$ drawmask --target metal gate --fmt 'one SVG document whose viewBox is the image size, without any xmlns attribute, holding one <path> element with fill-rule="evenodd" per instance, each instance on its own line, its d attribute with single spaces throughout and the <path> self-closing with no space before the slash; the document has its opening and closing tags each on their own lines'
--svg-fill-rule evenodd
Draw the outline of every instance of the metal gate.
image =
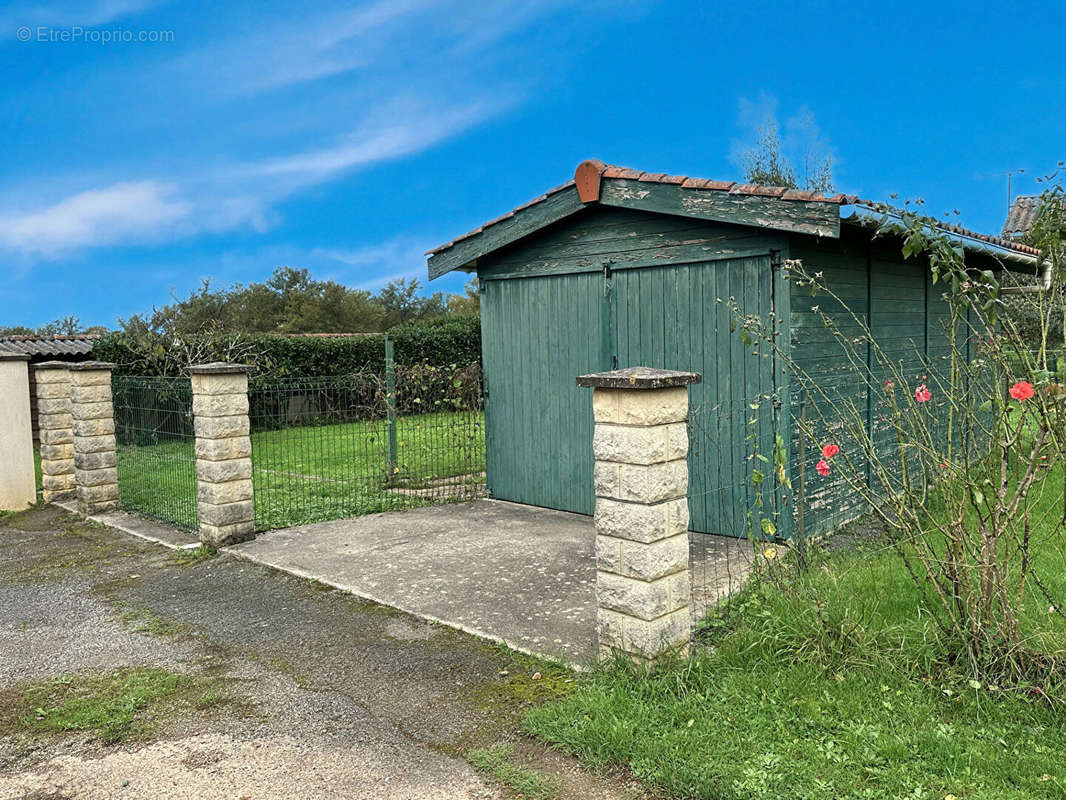
<svg viewBox="0 0 1066 800">
<path fill-rule="evenodd" d="M 758 396 L 772 393 L 773 371 L 769 353 L 755 355 L 740 340 L 729 304 L 731 297 L 743 312 L 768 318 L 773 306 L 771 259 L 769 255 L 683 264 L 522 278 L 483 280 L 482 317 L 486 396 L 487 474 L 489 495 L 497 498 L 589 514 L 593 512 L 591 392 L 576 387 L 574 377 L 580 374 L 636 365 L 701 372 L 704 382 L 691 388 L 690 509 L 692 530 L 746 537 L 749 513 L 755 498 L 748 460 L 755 449 L 768 454 L 773 441 L 773 413 L 768 399 L 754 408 Z"/>
</svg>

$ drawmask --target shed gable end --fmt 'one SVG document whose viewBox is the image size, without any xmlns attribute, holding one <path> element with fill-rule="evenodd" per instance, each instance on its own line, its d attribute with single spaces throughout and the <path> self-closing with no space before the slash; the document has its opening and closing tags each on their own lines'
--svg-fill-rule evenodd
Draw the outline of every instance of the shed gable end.
<svg viewBox="0 0 1066 800">
<path fill-rule="evenodd" d="M 591 205 L 584 210 L 479 260 L 477 269 L 479 277 L 490 280 L 543 275 L 639 268 L 708 261 L 765 254 L 785 245 L 783 234 L 752 227 L 724 224 L 663 214 L 597 205 Z"/>
</svg>

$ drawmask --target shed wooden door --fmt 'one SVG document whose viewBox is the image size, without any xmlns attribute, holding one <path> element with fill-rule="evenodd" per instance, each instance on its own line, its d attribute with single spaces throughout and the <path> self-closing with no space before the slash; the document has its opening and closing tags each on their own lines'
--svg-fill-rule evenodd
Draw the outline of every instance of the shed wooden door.
<svg viewBox="0 0 1066 800">
<path fill-rule="evenodd" d="M 690 526 L 693 531 L 743 537 L 748 536 L 749 514 L 755 503 L 751 458 L 756 446 L 765 457 L 773 456 L 772 358 L 768 350 L 755 355 L 741 340 L 729 301 L 733 298 L 743 314 L 756 314 L 767 320 L 773 307 L 771 259 L 768 255 L 643 269 L 618 270 L 611 275 L 612 325 L 619 366 L 640 365 L 698 372 L 704 377 L 701 383 L 690 387 L 690 483 L 689 492 Z M 764 465 L 762 471 L 769 476 L 771 470 Z"/>
<path fill-rule="evenodd" d="M 725 302 L 733 297 L 744 312 L 767 317 L 772 307 L 772 276 L 769 255 L 654 267 L 519 278 L 483 280 L 482 323 L 486 394 L 487 482 L 491 497 L 588 514 L 594 511 L 591 391 L 575 386 L 575 376 L 620 367 L 639 365 L 701 372 L 704 382 L 691 388 L 690 511 L 692 530 L 746 537 L 747 516 L 754 499 L 747 456 L 752 451 L 752 436 L 758 436 L 760 451 L 769 454 L 772 441 L 772 414 L 768 401 L 755 411 L 749 405 L 761 393 L 769 393 L 772 380 L 771 359 L 753 356 L 734 331 L 733 316 Z"/>
<path fill-rule="evenodd" d="M 575 376 L 609 369 L 610 357 L 603 348 L 604 278 L 601 271 L 525 278 L 484 280 L 481 308 L 485 392 L 487 485 L 490 496 L 516 502 L 589 514 L 594 511 L 592 439 L 593 429 L 591 391 L 577 386 Z"/>
</svg>

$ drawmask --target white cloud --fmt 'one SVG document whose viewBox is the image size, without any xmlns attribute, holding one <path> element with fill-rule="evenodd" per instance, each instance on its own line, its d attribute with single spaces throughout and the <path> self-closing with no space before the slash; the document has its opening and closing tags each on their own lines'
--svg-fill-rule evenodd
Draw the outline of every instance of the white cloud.
<svg viewBox="0 0 1066 800">
<path fill-rule="evenodd" d="M 0 17 L 0 35 L 13 36 L 18 26 L 50 25 L 55 26 L 100 26 L 124 17 L 136 14 L 161 4 L 161 0 L 98 0 L 91 2 L 17 3 L 8 7 Z"/>
<path fill-rule="evenodd" d="M 421 151 L 478 123 L 498 112 L 502 104 L 494 106 L 476 102 L 458 108 L 434 109 L 414 98 L 397 98 L 376 111 L 338 144 L 245 165 L 244 170 L 248 175 L 287 177 L 303 182 L 323 180 L 339 172 L 397 158 Z"/>
<path fill-rule="evenodd" d="M 317 248 L 310 255 L 316 259 L 324 259 L 346 265 L 336 277 L 361 289 L 373 291 L 379 289 L 388 282 L 402 278 L 417 278 L 425 283 L 426 277 L 425 252 L 437 242 L 410 236 L 399 236 L 385 241 L 349 250 Z"/>
<path fill-rule="evenodd" d="M 277 225 L 281 217 L 275 206 L 299 191 L 359 169 L 421 151 L 480 122 L 496 110 L 476 103 L 465 107 L 442 110 L 426 107 L 411 98 L 402 98 L 374 112 L 339 144 L 232 166 L 189 171 L 182 176 L 121 182 L 80 192 L 28 212 L 0 212 L 0 249 L 15 251 L 32 258 L 56 258 L 77 249 L 151 241 L 167 235 L 181 237 L 246 228 L 260 233 Z M 13 205 L 18 193 L 10 192 L 8 206 Z"/>
<path fill-rule="evenodd" d="M 28 212 L 0 214 L 0 245 L 29 255 L 54 256 L 79 248 L 145 241 L 159 236 L 187 217 L 191 210 L 190 204 L 176 195 L 176 187 L 154 181 L 139 181 L 119 183 L 78 193 L 52 205 Z"/>
<path fill-rule="evenodd" d="M 265 231 L 280 224 L 284 201 L 304 191 L 378 164 L 418 154 L 477 126 L 521 102 L 535 84 L 513 86 L 504 78 L 492 79 L 491 63 L 509 60 L 509 48 L 522 49 L 521 32 L 568 0 L 531 0 L 518 12 L 461 0 L 371 0 L 354 7 L 313 8 L 299 19 L 272 17 L 264 10 L 251 27 L 216 26 L 220 37 L 173 61 L 165 60 L 139 74 L 138 86 L 165 87 L 175 106 L 187 102 L 188 108 L 162 136 L 143 135 L 141 142 L 167 141 L 167 149 L 147 153 L 121 152 L 112 167 L 95 167 L 76 176 L 47 175 L 0 188 L 0 250 L 21 254 L 32 261 L 65 256 L 78 249 L 241 230 Z M 98 0 L 81 8 L 83 21 L 115 19 L 147 8 L 160 0 Z M 36 19 L 75 19 L 76 4 L 52 2 L 35 11 Z M 183 138 L 182 124 L 199 126 Z M 207 140 L 211 155 L 198 148 Z"/>
<path fill-rule="evenodd" d="M 294 26 L 288 18 L 276 27 L 245 40 L 234 40 L 229 47 L 200 53 L 193 60 L 206 59 L 227 64 L 229 76 L 238 87 L 247 90 L 263 90 L 324 78 L 370 65 L 393 38 L 386 29 L 394 23 L 402 23 L 414 12 L 423 11 L 439 0 L 380 0 L 368 5 L 335 13 L 320 14 Z"/>
</svg>

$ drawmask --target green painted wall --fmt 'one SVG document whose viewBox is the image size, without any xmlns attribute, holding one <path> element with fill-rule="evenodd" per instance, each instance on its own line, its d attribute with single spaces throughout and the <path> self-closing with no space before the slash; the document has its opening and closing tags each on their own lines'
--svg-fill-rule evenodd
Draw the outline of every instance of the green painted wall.
<svg viewBox="0 0 1066 800">
<path fill-rule="evenodd" d="M 770 358 L 751 355 L 733 331 L 733 318 L 725 302 L 732 297 L 749 313 L 769 314 L 772 286 L 769 251 L 784 246 L 784 238 L 756 230 L 620 209 L 597 208 L 562 222 L 481 261 L 483 349 L 487 386 L 488 486 L 492 497 L 586 513 L 593 511 L 591 391 L 577 387 L 574 378 L 580 374 L 636 364 L 701 372 L 705 381 L 692 389 L 690 508 L 693 530 L 747 536 L 747 511 L 754 497 L 744 456 L 754 432 L 766 448 L 774 426 L 771 404 L 752 410 L 750 400 L 761 392 L 769 393 L 773 378 Z"/>
<path fill-rule="evenodd" d="M 886 364 L 891 363 L 906 385 L 899 390 L 909 394 L 918 383 L 936 384 L 938 376 L 946 374 L 946 360 L 950 354 L 946 324 L 949 318 L 941 287 L 933 287 L 926 262 L 905 261 L 892 243 L 870 242 L 852 234 L 840 240 L 816 240 L 799 236 L 790 241 L 790 257 L 801 260 L 809 271 L 822 272 L 827 285 L 840 297 L 841 303 L 822 294 L 813 298 L 807 288 L 791 285 L 791 343 L 793 356 L 806 373 L 817 379 L 835 403 L 859 412 L 868 432 L 876 443 L 879 460 L 898 474 L 897 438 L 885 416 L 884 382 L 894 373 Z M 822 441 L 833 439 L 853 457 L 852 470 L 869 475 L 869 464 L 853 455 L 858 452 L 848 431 L 832 419 L 829 403 L 813 403 L 794 387 L 791 404 L 792 414 L 814 421 L 822 434 L 804 442 L 796 429 L 793 433 L 792 479 L 798 492 L 802 480 L 807 500 L 803 523 L 807 535 L 826 533 L 866 510 L 859 496 L 845 484 L 838 469 L 825 479 L 814 471 Z M 868 325 L 877 347 L 844 348 L 812 308 L 831 313 L 843 338 L 865 340 L 859 321 Z M 858 358 L 849 360 L 849 349 Z"/>
<path fill-rule="evenodd" d="M 490 497 L 589 514 L 593 511 L 592 478 L 592 393 L 575 385 L 576 376 L 610 368 L 600 340 L 604 312 L 602 274 L 593 272 L 509 280 L 484 280 L 481 301 L 487 452 L 487 485 Z"/>
<path fill-rule="evenodd" d="M 846 433 L 827 418 L 816 441 L 801 442 L 791 416 L 818 417 L 766 350 L 756 352 L 742 344 L 725 302 L 732 296 L 745 312 L 767 317 L 774 308 L 795 359 L 843 403 L 851 403 L 889 457 L 895 444 L 878 418 L 879 393 L 866 392 L 866 374 L 877 387 L 883 378 L 868 348 L 851 363 L 811 307 L 833 312 L 843 336 L 860 337 L 860 323 L 869 325 L 879 345 L 911 381 L 933 381 L 948 350 L 942 324 L 947 314 L 939 289 L 931 286 L 925 264 L 904 261 L 889 243 L 876 243 L 849 229 L 840 240 L 777 234 L 758 229 L 601 206 L 589 208 L 480 259 L 489 492 L 496 498 L 585 513 L 593 512 L 591 391 L 575 386 L 576 375 L 636 364 L 701 372 L 705 381 L 691 390 L 690 510 L 693 530 L 746 537 L 749 511 L 755 499 L 747 456 L 754 440 L 763 454 L 770 456 L 775 429 L 790 443 L 791 478 L 797 491 L 802 473 L 806 496 L 803 523 L 807 536 L 827 532 L 865 511 L 859 497 L 840 481 L 839 469 L 826 480 L 814 471 L 821 440 L 831 438 L 854 455 Z M 858 320 L 831 299 L 782 281 L 772 264 L 780 258 L 797 258 L 822 275 Z M 791 497 L 777 521 L 778 532 L 788 536 L 798 510 Z M 769 480 L 763 489 L 768 514 L 788 491 Z M 776 408 L 765 397 L 775 392 L 783 400 Z M 868 466 L 855 461 L 860 474 Z"/>
</svg>

